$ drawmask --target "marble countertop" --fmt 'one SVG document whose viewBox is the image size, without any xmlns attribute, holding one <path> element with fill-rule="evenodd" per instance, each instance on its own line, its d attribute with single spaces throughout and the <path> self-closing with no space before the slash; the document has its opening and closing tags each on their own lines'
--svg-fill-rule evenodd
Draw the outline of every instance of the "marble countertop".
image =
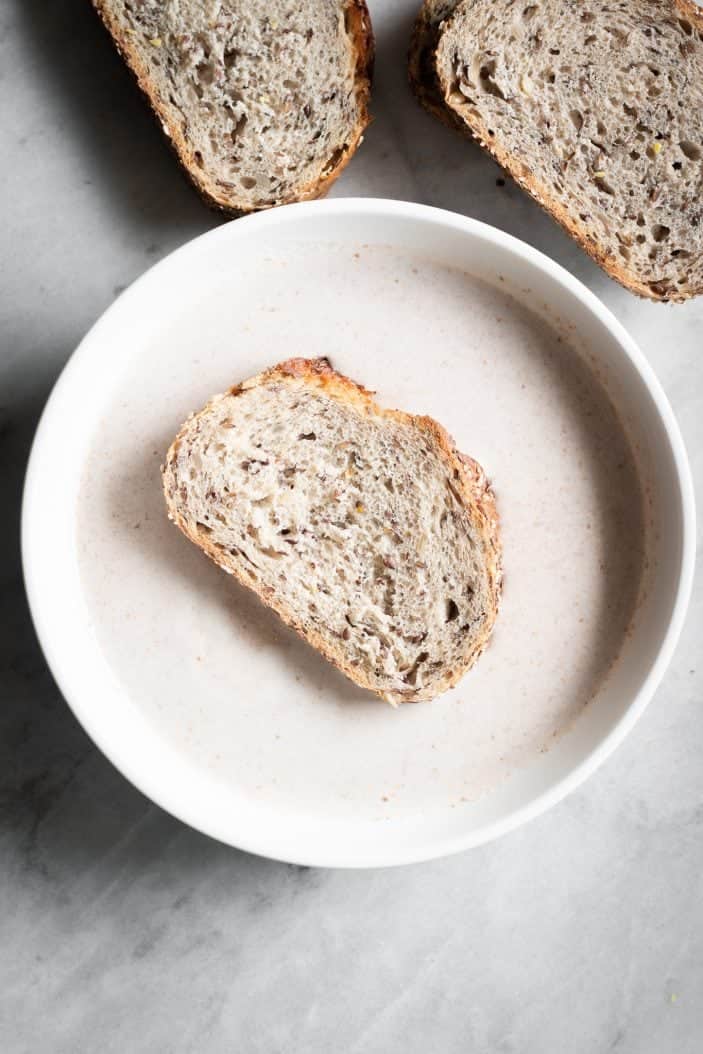
<svg viewBox="0 0 703 1054">
<path fill-rule="evenodd" d="M 294 1052 L 570 1054 L 697 1054 L 703 1047 L 703 670 L 700 666 L 703 584 L 698 574 L 689 618 L 672 666 L 648 711 L 628 740 L 585 786 L 537 821 L 493 844 L 444 861 L 384 871 L 342 872 L 298 868 L 248 856 L 209 840 L 162 812 L 131 787 L 92 745 L 61 698 L 39 651 L 27 611 L 19 564 L 18 521 L 21 486 L 31 437 L 50 387 L 82 335 L 121 289 L 157 259 L 219 221 L 189 188 L 85 0 L 6 0 L 0 11 L 0 126 L 3 132 L 0 316 L 0 607 L 0 1049 L 6 1054 L 140 1054 L 144 1052 Z M 371 5 L 378 41 L 373 127 L 332 193 L 412 199 L 464 212 L 517 235 L 556 259 L 598 294 L 640 343 L 670 397 L 687 443 L 698 492 L 703 484 L 703 300 L 676 307 L 643 303 L 608 279 L 514 184 L 496 185 L 500 172 L 490 160 L 421 112 L 407 89 L 403 62 L 414 6 L 413 0 L 379 0 Z"/>
</svg>

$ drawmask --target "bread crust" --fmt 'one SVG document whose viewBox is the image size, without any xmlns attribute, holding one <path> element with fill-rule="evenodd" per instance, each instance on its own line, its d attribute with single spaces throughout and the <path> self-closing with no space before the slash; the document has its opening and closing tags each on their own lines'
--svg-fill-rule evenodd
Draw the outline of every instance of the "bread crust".
<svg viewBox="0 0 703 1054">
<path fill-rule="evenodd" d="M 428 416 L 415 416 L 399 410 L 382 409 L 373 398 L 373 393 L 333 369 L 327 357 L 314 360 L 293 357 L 230 389 L 228 395 L 237 395 L 241 392 L 277 381 L 301 381 L 308 386 L 324 390 L 328 395 L 353 407 L 362 416 L 371 414 L 402 422 L 426 433 L 434 442 L 452 477 L 453 486 L 482 538 L 489 585 L 486 616 L 481 633 L 475 636 L 461 662 L 434 688 L 378 691 L 363 671 L 346 662 L 343 647 L 330 645 L 313 629 L 305 627 L 290 608 L 268 587 L 261 587 L 254 579 L 254 574 L 202 534 L 192 529 L 182 514 L 168 487 L 168 472 L 176 463 L 179 448 L 192 427 L 193 420 L 208 416 L 216 400 L 212 400 L 198 413 L 188 419 L 170 447 L 162 471 L 164 475 L 164 493 L 169 517 L 189 539 L 220 567 L 253 592 L 284 621 L 354 683 L 373 692 L 394 705 L 404 702 L 427 701 L 455 685 L 485 650 L 496 619 L 502 586 L 502 555 L 499 532 L 499 523 L 494 494 L 481 466 L 471 458 L 460 453 L 444 428 Z"/>
<path fill-rule="evenodd" d="M 346 24 L 352 38 L 355 55 L 355 91 L 360 115 L 345 149 L 332 159 L 330 168 L 324 167 L 317 178 L 302 186 L 296 194 L 288 195 L 273 203 L 253 207 L 243 202 L 225 188 L 216 185 L 197 164 L 194 150 L 179 127 L 171 124 L 168 108 L 161 98 L 145 64 L 140 59 L 136 49 L 121 32 L 108 7 L 108 0 L 90 0 L 108 31 L 117 50 L 136 79 L 138 86 L 159 122 L 186 175 L 209 206 L 214 209 L 236 217 L 247 213 L 266 210 L 277 206 L 324 196 L 349 162 L 362 140 L 364 132 L 372 119 L 368 110 L 375 49 L 373 31 L 366 0 L 345 0 L 343 8 Z"/>
<path fill-rule="evenodd" d="M 411 88 L 422 106 L 445 125 L 473 138 L 463 121 L 445 105 L 438 82 L 434 66 L 434 55 L 438 41 L 442 20 L 437 21 L 438 0 L 425 0 L 414 22 L 408 54 L 408 76 Z M 449 0 L 442 7 L 456 6 L 461 0 Z"/>
<path fill-rule="evenodd" d="M 703 293 L 703 287 L 684 292 L 659 293 L 632 273 L 616 258 L 606 252 L 589 232 L 570 216 L 564 206 L 551 192 L 549 187 L 538 180 L 521 160 L 514 157 L 490 139 L 487 127 L 479 117 L 472 119 L 458 114 L 448 106 L 446 87 L 441 85 L 435 66 L 436 53 L 443 27 L 452 16 L 451 12 L 439 23 L 432 17 L 438 0 L 426 0 L 415 21 L 408 59 L 409 79 L 414 92 L 423 107 L 447 125 L 457 130 L 479 144 L 564 229 L 609 276 L 640 297 L 663 303 L 671 302 L 680 303 Z M 672 0 L 672 8 L 688 19 L 698 30 L 703 31 L 703 11 L 691 0 Z M 455 0 L 455 9 L 462 0 Z"/>
</svg>

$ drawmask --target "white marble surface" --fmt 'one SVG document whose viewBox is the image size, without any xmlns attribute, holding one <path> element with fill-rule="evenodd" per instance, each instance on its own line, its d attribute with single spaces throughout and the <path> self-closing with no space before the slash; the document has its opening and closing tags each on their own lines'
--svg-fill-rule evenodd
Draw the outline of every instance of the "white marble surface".
<svg viewBox="0 0 703 1054">
<path fill-rule="evenodd" d="M 699 574 L 687 627 L 667 678 L 634 734 L 588 784 L 542 818 L 500 842 L 446 861 L 388 871 L 349 873 L 299 869 L 247 856 L 200 837 L 150 804 L 113 770 L 78 727 L 47 672 L 28 620 L 18 559 L 18 515 L 21 483 L 31 435 L 50 387 L 79 338 L 119 291 L 153 261 L 217 222 L 186 184 L 85 0 L 5 0 L 0 7 L 0 125 L 3 141 L 0 308 L 0 765 L 0 1049 L 6 1054 L 140 1054 L 144 1052 L 296 1052 L 569 1054 L 697 1054 L 703 1047 L 703 674 L 700 664 L 703 588 Z M 413 0 L 379 0 L 372 5 L 378 42 L 373 128 L 333 193 L 409 198 L 462 211 L 510 231 L 550 254 L 595 290 L 638 339 L 671 398 L 688 445 L 699 495 L 703 480 L 703 301 L 670 308 L 642 303 L 610 281 L 515 186 L 496 187 L 499 171 L 488 159 L 420 112 L 406 87 L 404 64 Z"/>
</svg>

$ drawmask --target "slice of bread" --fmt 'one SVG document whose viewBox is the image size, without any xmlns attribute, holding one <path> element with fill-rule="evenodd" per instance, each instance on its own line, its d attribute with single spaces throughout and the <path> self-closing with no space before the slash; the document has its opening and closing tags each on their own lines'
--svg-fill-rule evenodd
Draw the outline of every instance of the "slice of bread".
<svg viewBox="0 0 703 1054">
<path fill-rule="evenodd" d="M 484 146 L 531 195 L 544 206 L 608 273 L 637 294 L 658 300 L 681 301 L 703 292 L 703 14 L 690 0 L 544 0 L 532 3 L 509 0 L 462 0 L 458 4 L 428 0 L 418 19 L 410 55 L 410 76 L 421 101 L 432 111 L 461 126 Z"/>
<path fill-rule="evenodd" d="M 306 0 L 294 6 L 279 0 L 207 0 L 92 0 L 115 43 L 136 76 L 192 181 L 211 204 L 230 213 L 243 213 L 323 195 L 357 149 L 369 120 L 367 109 L 374 41 L 365 0 Z"/>
<path fill-rule="evenodd" d="M 456 684 L 483 651 L 496 618 L 501 579 L 498 522 L 492 491 L 480 466 L 457 451 L 450 437 L 433 419 L 380 408 L 366 390 L 333 370 L 327 360 L 291 359 L 218 396 L 185 423 L 168 453 L 162 477 L 169 516 L 212 560 L 246 586 L 354 682 L 393 703 L 429 700 Z"/>
</svg>

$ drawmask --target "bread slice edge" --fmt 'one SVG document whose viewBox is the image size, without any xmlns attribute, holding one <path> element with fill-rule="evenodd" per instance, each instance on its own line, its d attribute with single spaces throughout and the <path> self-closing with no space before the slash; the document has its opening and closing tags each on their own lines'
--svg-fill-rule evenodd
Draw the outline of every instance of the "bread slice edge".
<svg viewBox="0 0 703 1054">
<path fill-rule="evenodd" d="M 425 0 L 414 22 L 408 53 L 408 75 L 410 86 L 421 105 L 432 115 L 449 127 L 471 136 L 470 132 L 461 118 L 446 106 L 439 84 L 434 63 L 434 58 L 443 19 L 435 17 L 433 10 L 437 5 L 437 0 Z M 447 0 L 446 7 L 448 11 L 444 18 L 449 16 L 460 0 Z"/>
</svg>

